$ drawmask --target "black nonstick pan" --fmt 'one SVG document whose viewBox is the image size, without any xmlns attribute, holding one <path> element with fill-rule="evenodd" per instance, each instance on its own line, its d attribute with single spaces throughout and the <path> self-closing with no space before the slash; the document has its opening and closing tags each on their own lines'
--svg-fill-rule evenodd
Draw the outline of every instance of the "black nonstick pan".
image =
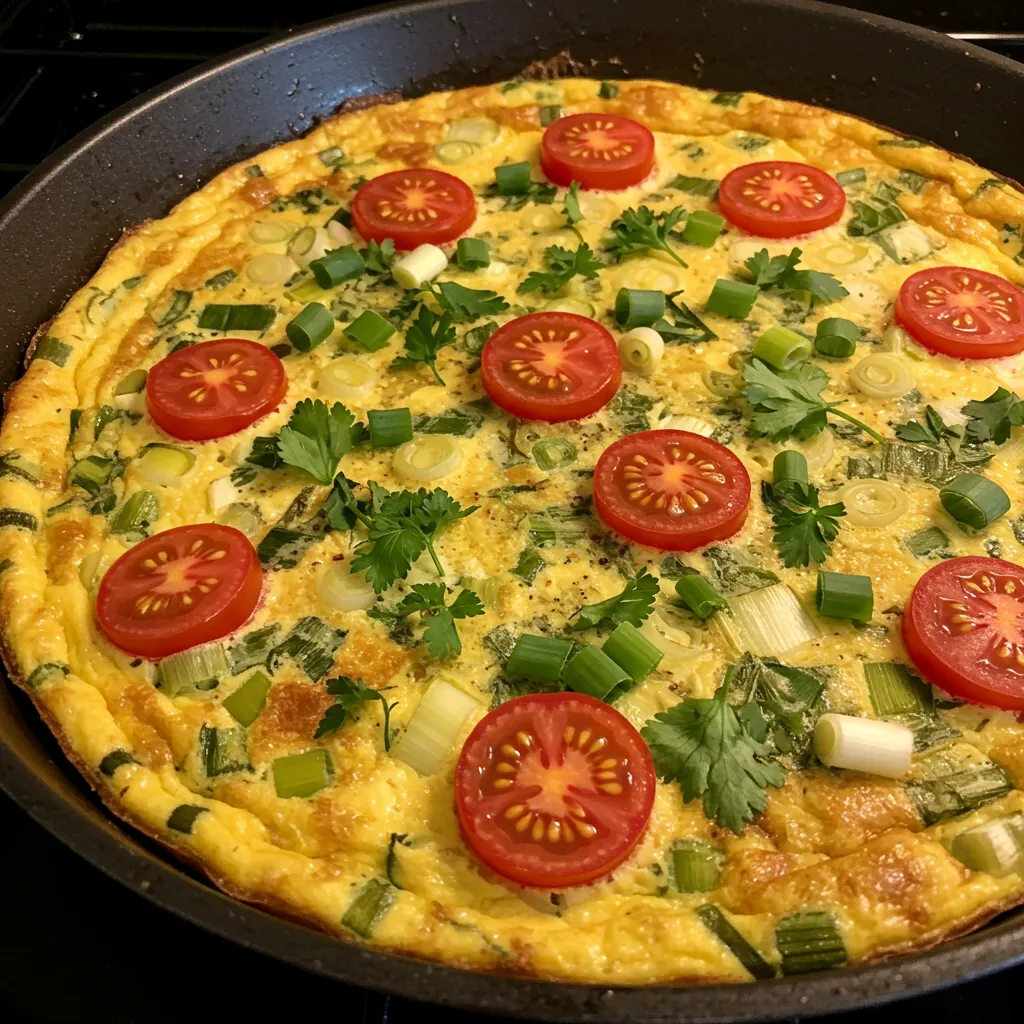
<svg viewBox="0 0 1024 1024">
<path fill-rule="evenodd" d="M 1024 66 L 936 34 L 878 17 L 802 0 L 460 0 L 378 8 L 243 50 L 123 107 L 56 153 L 0 204 L 0 385 L 17 378 L 30 335 L 89 277 L 124 228 L 165 212 L 223 167 L 299 133 L 353 97 L 396 91 L 409 96 L 512 77 L 526 65 L 568 51 L 564 65 L 601 78 L 649 77 L 732 91 L 748 89 L 835 108 L 939 144 L 1009 178 L 1024 178 Z M 865 967 L 746 986 L 603 988 L 470 973 L 361 949 L 234 902 L 190 875 L 111 819 L 60 754 L 30 706 L 5 682 L 0 682 L 0 785 L 35 819 L 100 869 L 184 918 L 245 946 L 342 981 L 471 1010 L 551 1020 L 745 1020 L 831 1012 L 941 986 L 1024 960 L 1024 913 L 1011 914 L 977 933 L 926 953 Z"/>
</svg>

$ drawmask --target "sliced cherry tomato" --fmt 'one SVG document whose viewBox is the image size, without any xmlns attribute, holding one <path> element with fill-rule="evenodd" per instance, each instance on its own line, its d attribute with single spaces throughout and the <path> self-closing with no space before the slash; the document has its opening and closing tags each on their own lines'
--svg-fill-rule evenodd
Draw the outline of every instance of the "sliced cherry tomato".
<svg viewBox="0 0 1024 1024">
<path fill-rule="evenodd" d="M 262 588 L 262 573 L 257 553 L 245 535 L 238 530 L 214 523 L 181 526 L 164 531 L 138 544 L 117 559 L 102 579 L 97 596 L 97 617 L 102 630 L 115 645 L 132 654 L 156 659 L 229 635 L 249 619 L 259 600 Z"/>
<path fill-rule="evenodd" d="M 559 118 L 549 125 L 543 135 L 540 158 L 541 168 L 548 179 L 558 185 L 569 186 L 574 179 L 585 189 L 620 190 L 636 184 L 648 176 L 654 164 L 655 151 L 653 134 L 645 126 L 631 119 L 612 114 L 590 114 L 584 113 Z"/>
<path fill-rule="evenodd" d="M 993 274 L 965 267 L 944 266 L 915 272 L 903 282 L 898 295 L 895 312 L 896 319 L 923 345 L 931 350 L 962 359 L 987 359 L 1012 355 L 1024 350 L 1024 290 Z"/>
<path fill-rule="evenodd" d="M 616 344 L 612 336 L 602 325 L 584 316 L 565 312 L 547 311 L 522 316 L 499 328 L 486 342 L 481 359 L 483 386 L 489 397 L 500 407 L 520 418 L 556 422 L 583 418 L 603 407 L 617 392 L 621 378 L 621 365 Z"/>
<path fill-rule="evenodd" d="M 220 339 L 190 346 L 165 357 L 150 370 L 146 383 L 147 403 L 150 414 L 157 425 L 172 436 L 186 440 L 207 440 L 228 435 L 243 429 L 277 407 L 287 391 L 287 376 L 280 358 L 263 345 L 244 339 Z"/>
<path fill-rule="evenodd" d="M 780 238 L 804 234 L 824 228 L 839 220 L 845 207 L 846 197 L 843 189 L 833 177 L 821 170 L 803 163 L 784 161 L 755 162 L 735 169 L 723 178 L 719 187 L 719 202 L 722 212 L 728 220 L 748 233 L 763 237 Z"/>
<path fill-rule="evenodd" d="M 385 173 L 371 180 L 357 191 L 352 201 L 351 210 L 354 228 L 362 237 L 380 242 L 390 237 L 398 249 L 409 250 L 426 243 L 437 244 L 453 240 L 467 231 L 475 221 L 476 207 L 472 191 L 462 180 L 448 173 L 427 168 L 417 168 Z"/>
<path fill-rule="evenodd" d="M 593 480 L 595 505 L 602 519 L 613 529 L 633 541 L 663 550 L 691 550 L 737 533 L 745 520 L 750 498 L 750 479 L 741 461 L 731 451 L 711 439 L 682 430 L 667 429 L 633 433 L 614 442 L 600 455 Z"/>
<path fill-rule="evenodd" d="M 1005 560 L 976 556 L 948 559 L 931 568 L 917 581 L 903 615 L 902 630 L 903 643 L 915 667 L 928 681 L 968 701 L 1013 710 L 1024 710 L 1024 568 Z"/>
<path fill-rule="evenodd" d="M 509 700 L 483 718 L 468 737 L 459 758 L 454 783 L 457 812 L 467 845 L 491 870 L 525 886 L 556 889 L 589 883 L 606 875 L 628 856 L 640 839 L 651 812 L 656 788 L 653 764 L 647 745 L 627 719 L 608 705 L 588 695 L 563 692 L 523 696 Z"/>
</svg>

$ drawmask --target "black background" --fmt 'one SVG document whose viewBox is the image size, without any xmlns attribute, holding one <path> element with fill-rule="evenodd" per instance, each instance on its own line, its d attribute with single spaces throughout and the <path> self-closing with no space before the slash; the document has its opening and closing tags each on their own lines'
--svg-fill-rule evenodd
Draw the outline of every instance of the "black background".
<svg viewBox="0 0 1024 1024">
<path fill-rule="evenodd" d="M 345 1022 L 405 1024 L 434 1013 L 429 1007 L 348 988 L 267 959 L 211 935 L 155 907 L 79 859 L 0 794 L 0 1024 L 208 1024 L 336 1017 Z M 307 0 L 297 7 L 295 20 L 219 0 L 182 0 L 166 7 L 133 0 L 0 0 L 0 196 L 62 142 L 123 101 L 209 58 L 288 27 L 354 9 L 361 4 Z M 884 1024 L 912 1016 L 938 1021 L 1008 1015 L 1024 979 L 1024 966 L 942 992 L 889 1006 L 819 1020 L 861 1024 L 869 1019 Z M 953 33 L 1024 32 L 1024 5 L 1017 0 L 976 0 L 971 5 L 865 0 L 847 4 Z M 1024 34 L 1020 42 L 992 42 L 1001 53 L 1024 58 Z M 445 1012 L 449 1024 L 466 1024 L 471 1015 Z"/>
</svg>

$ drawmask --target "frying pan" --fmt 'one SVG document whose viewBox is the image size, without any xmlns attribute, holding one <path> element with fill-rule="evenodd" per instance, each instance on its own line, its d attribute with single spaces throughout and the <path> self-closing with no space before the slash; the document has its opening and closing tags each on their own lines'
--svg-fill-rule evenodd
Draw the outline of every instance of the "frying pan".
<svg viewBox="0 0 1024 1024">
<path fill-rule="evenodd" d="M 28 338 L 90 276 L 123 228 L 166 211 L 228 164 L 304 131 L 347 99 L 395 90 L 409 96 L 512 77 L 526 65 L 564 50 L 593 78 L 649 77 L 732 91 L 749 89 L 835 108 L 931 141 L 1012 179 L 1024 171 L 1024 67 L 961 42 L 879 17 L 801 0 L 458 0 L 376 8 L 245 49 L 187 75 L 121 108 L 62 148 L 0 203 L 0 385 L 17 379 Z M 184 918 L 243 945 L 341 981 L 466 1009 L 547 1020 L 747 1020 L 837 1011 L 952 983 L 1024 960 L 1024 913 L 1009 915 L 980 932 L 929 952 L 872 966 L 743 986 L 617 988 L 551 983 L 466 972 L 367 950 L 295 925 L 230 900 L 163 858 L 152 846 L 112 822 L 59 752 L 27 702 L 5 680 L 0 683 L 0 785 L 35 819 L 97 867 Z"/>
</svg>

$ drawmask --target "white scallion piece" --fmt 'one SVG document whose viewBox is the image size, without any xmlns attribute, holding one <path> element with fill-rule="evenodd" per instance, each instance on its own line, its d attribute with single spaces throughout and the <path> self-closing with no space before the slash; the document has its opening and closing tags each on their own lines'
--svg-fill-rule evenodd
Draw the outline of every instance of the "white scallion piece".
<svg viewBox="0 0 1024 1024">
<path fill-rule="evenodd" d="M 79 579 L 82 584 L 87 590 L 91 590 L 97 582 L 97 573 L 102 557 L 101 551 L 93 551 L 83 557 L 79 567 Z"/>
<path fill-rule="evenodd" d="M 444 251 L 434 245 L 426 243 L 394 262 L 391 275 L 399 286 L 408 290 L 420 288 L 427 282 L 438 276 L 448 266 L 448 259 Z"/>
<path fill-rule="evenodd" d="M 326 230 L 330 239 L 335 245 L 339 247 L 352 244 L 356 241 L 356 237 L 352 231 L 339 221 L 333 220 L 327 224 Z"/>
<path fill-rule="evenodd" d="M 716 429 L 715 425 L 698 417 L 686 415 L 671 415 L 659 421 L 657 425 L 659 429 L 672 429 L 681 430 L 707 437 L 711 436 Z"/>
<path fill-rule="evenodd" d="M 901 358 L 891 353 L 875 353 L 865 357 L 853 367 L 849 374 L 850 382 L 866 396 L 878 399 L 888 399 L 900 397 L 914 388 L 914 380 L 909 368 Z"/>
<path fill-rule="evenodd" d="M 296 223 L 284 220 L 259 220 L 254 223 L 249 231 L 250 239 L 259 244 L 275 244 L 287 240 L 299 228 Z"/>
<path fill-rule="evenodd" d="M 211 512 L 216 513 L 239 500 L 239 493 L 229 476 L 225 476 L 211 482 L 208 488 L 207 495 L 208 505 Z"/>
<path fill-rule="evenodd" d="M 332 608 L 342 611 L 364 610 L 372 607 L 376 600 L 376 593 L 361 573 L 352 573 L 345 563 L 333 563 L 320 577 L 318 585 L 319 592 L 324 601 Z"/>
<path fill-rule="evenodd" d="M 819 760 L 827 766 L 854 770 L 891 778 L 901 778 L 910 766 L 914 745 L 914 733 L 905 725 L 846 715 L 828 713 L 820 717 L 814 731 L 814 749 Z"/>
<path fill-rule="evenodd" d="M 643 375 L 650 375 L 654 373 L 663 356 L 664 342 L 659 333 L 650 327 L 636 327 L 620 337 L 618 344 L 620 358 L 625 369 Z"/>
<path fill-rule="evenodd" d="M 484 116 L 471 117 L 458 119 L 450 123 L 447 134 L 447 140 L 470 143 L 477 146 L 488 145 L 496 140 L 500 131 L 499 125 L 491 118 Z"/>
<path fill-rule="evenodd" d="M 462 461 L 462 451 L 457 438 L 450 435 L 438 434 L 425 434 L 403 444 L 396 449 L 393 458 L 393 468 L 400 476 L 417 483 L 432 481 L 446 476 L 455 470 Z"/>
<path fill-rule="evenodd" d="M 253 283 L 261 286 L 274 287 L 284 284 L 296 271 L 296 263 L 287 255 L 269 253 L 254 257 L 246 266 L 245 273 L 247 278 Z"/>
<path fill-rule="evenodd" d="M 819 636 L 819 630 L 805 611 L 794 593 L 787 585 L 779 583 L 730 599 L 730 610 L 717 613 L 714 618 L 728 639 L 739 652 L 748 651 L 760 657 L 778 656 L 790 651 Z"/>
<path fill-rule="evenodd" d="M 308 266 L 312 261 L 322 257 L 333 247 L 331 237 L 326 229 L 322 227 L 307 226 L 297 233 L 289 243 L 288 251 L 289 255 L 295 263 L 304 268 Z"/>
<path fill-rule="evenodd" d="M 904 490 L 887 481 L 871 479 L 863 479 L 850 482 L 841 489 L 838 496 L 846 508 L 846 522 L 854 526 L 885 527 L 899 519 L 909 509 L 909 502 Z"/>
<path fill-rule="evenodd" d="M 894 323 L 888 326 L 883 333 L 882 337 L 881 352 L 899 354 L 905 351 L 912 340 L 906 330 Z"/>
<path fill-rule="evenodd" d="M 976 826 L 954 837 L 949 843 L 950 853 L 971 870 L 985 872 L 995 877 L 1024 872 L 1024 815 L 1018 813 Z"/>
<path fill-rule="evenodd" d="M 141 479 L 147 483 L 165 487 L 175 487 L 180 486 L 197 461 L 195 454 L 187 450 L 170 445 L 153 444 L 134 460 L 132 467 Z"/>
<path fill-rule="evenodd" d="M 320 375 L 317 384 L 317 390 L 328 398 L 343 401 L 353 401 L 366 398 L 374 391 L 378 381 L 377 370 L 358 356 L 349 355 L 339 357 L 331 362 Z"/>
<path fill-rule="evenodd" d="M 140 393 L 129 393 L 116 395 L 113 400 L 114 405 L 120 410 L 130 412 L 141 413 L 145 412 L 146 406 L 145 392 Z"/>
<path fill-rule="evenodd" d="M 460 735 L 469 716 L 480 707 L 480 702 L 444 679 L 438 677 L 426 689 L 404 732 L 392 748 L 392 756 L 405 762 L 421 775 L 432 775 L 443 763 Z"/>
</svg>

